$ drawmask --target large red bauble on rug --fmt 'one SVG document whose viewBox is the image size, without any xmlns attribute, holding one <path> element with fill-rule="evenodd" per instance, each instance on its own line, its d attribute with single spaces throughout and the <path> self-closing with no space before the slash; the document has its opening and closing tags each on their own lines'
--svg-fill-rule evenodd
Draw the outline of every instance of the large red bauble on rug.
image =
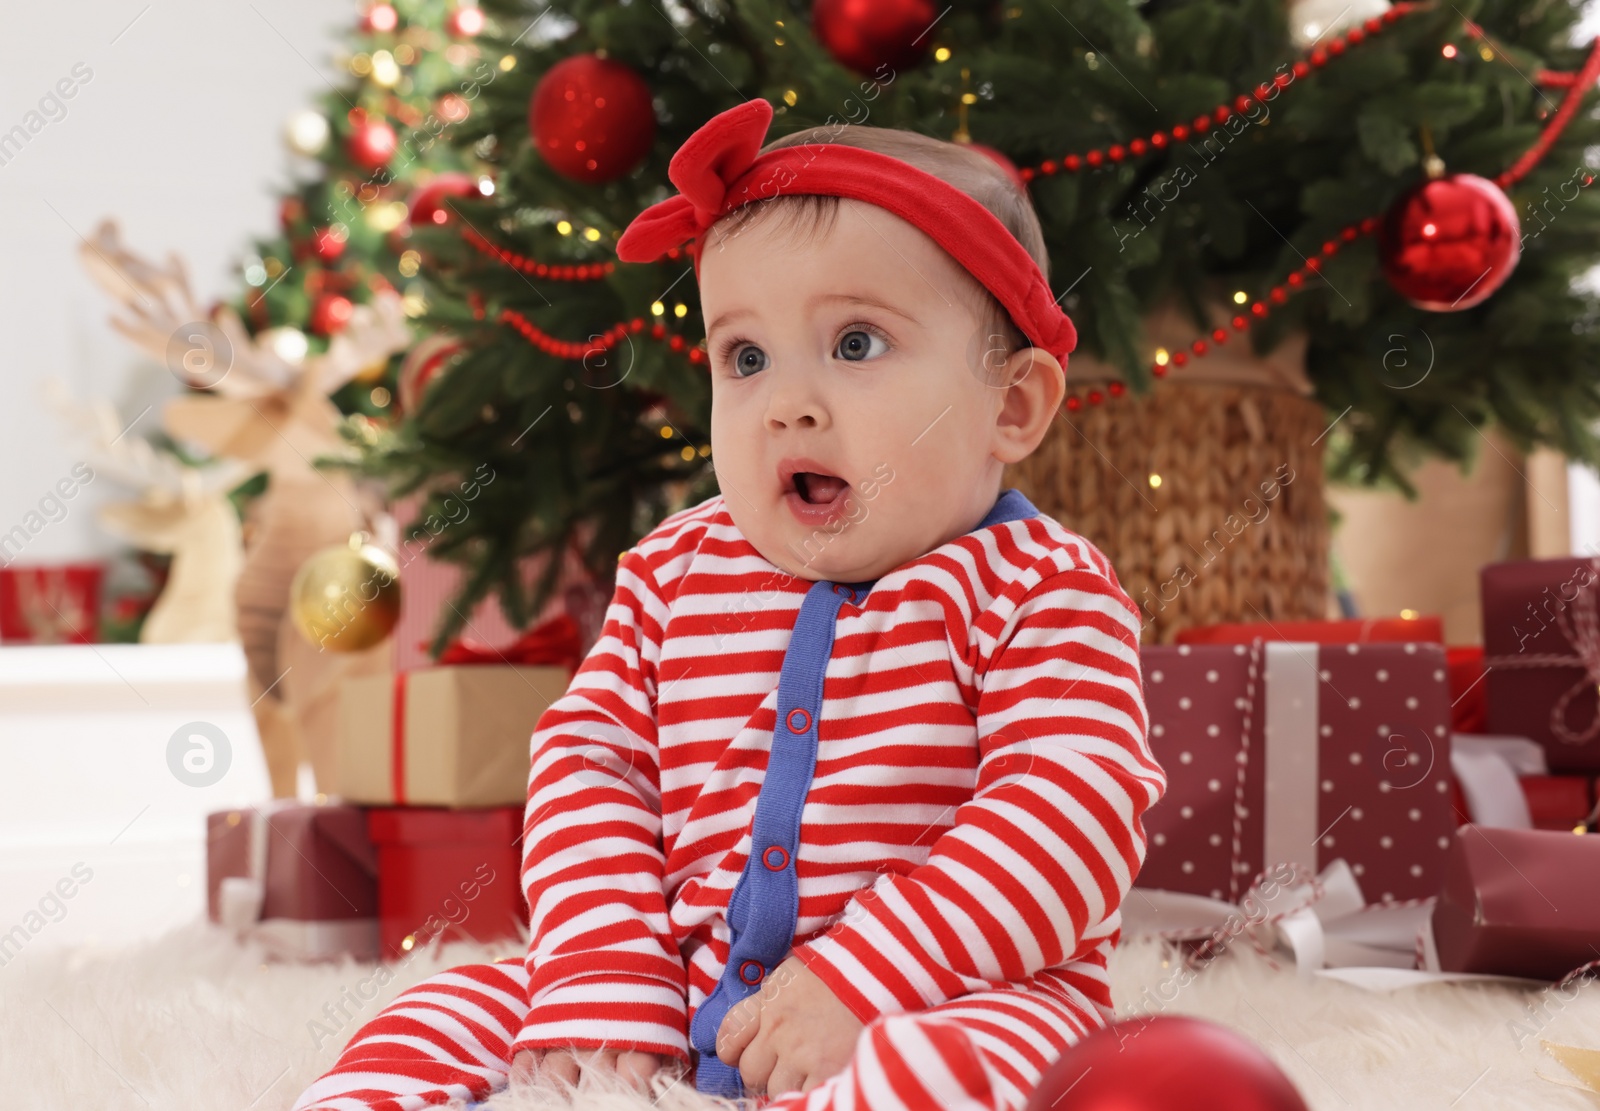
<svg viewBox="0 0 1600 1111">
<path fill-rule="evenodd" d="M 1044 1073 L 1027 1106 L 1027 1111 L 1309 1111 L 1294 1085 L 1264 1052 L 1246 1038 L 1218 1024 L 1185 1016 L 1157 1016 L 1125 1020 L 1093 1032 L 1065 1051 Z"/>
<path fill-rule="evenodd" d="M 568 58 L 551 67 L 537 84 L 529 105 L 529 126 L 537 151 L 554 170 L 571 179 L 591 184 L 602 184 L 625 175 L 637 166 L 649 152 L 655 136 L 656 124 L 650 88 L 637 72 L 620 62 L 588 54 Z"/>
<path fill-rule="evenodd" d="M 1521 244 L 1520 225 L 1513 205 L 1496 183 L 1472 174 L 1451 174 L 1424 182 L 1401 197 L 1385 216 L 1377 234 L 1382 270 L 1393 287 L 1415 307 L 1438 312 L 1467 310 L 1485 300 L 1504 283 L 1517 265 Z"/>
</svg>

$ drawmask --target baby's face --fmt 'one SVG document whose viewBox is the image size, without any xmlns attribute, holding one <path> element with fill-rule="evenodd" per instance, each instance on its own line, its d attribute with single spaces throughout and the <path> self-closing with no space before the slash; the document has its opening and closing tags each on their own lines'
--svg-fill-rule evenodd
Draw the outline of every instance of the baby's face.
<svg viewBox="0 0 1600 1111">
<path fill-rule="evenodd" d="M 986 380 L 985 353 L 1002 342 L 985 336 L 974 282 L 932 239 L 911 224 L 876 206 L 845 198 L 827 236 L 806 242 L 775 219 L 759 220 L 730 237 L 713 229 L 705 242 L 699 277 L 713 384 L 712 459 L 733 522 L 767 560 L 801 579 L 846 582 L 872 580 L 975 528 L 997 496 L 1003 463 L 996 455 L 996 425 L 1006 391 Z"/>
</svg>

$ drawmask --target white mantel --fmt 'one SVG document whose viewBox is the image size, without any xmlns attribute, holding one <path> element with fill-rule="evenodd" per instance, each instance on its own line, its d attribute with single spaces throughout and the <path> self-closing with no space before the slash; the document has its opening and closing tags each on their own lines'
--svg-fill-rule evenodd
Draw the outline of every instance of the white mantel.
<svg viewBox="0 0 1600 1111">
<path fill-rule="evenodd" d="M 62 902 L 66 912 L 30 935 L 19 951 L 83 941 L 111 942 L 161 933 L 204 912 L 204 814 L 215 810 L 262 801 L 271 791 L 246 693 L 244 657 L 237 643 L 200 645 L 0 646 L 0 938 L 40 908 L 40 901 L 80 863 L 93 876 Z M 195 786 L 183 782 L 169 767 L 169 745 L 174 734 L 195 721 L 219 729 L 229 751 L 229 766 L 215 783 Z M 197 743 L 185 732 L 179 749 L 193 750 Z"/>
</svg>

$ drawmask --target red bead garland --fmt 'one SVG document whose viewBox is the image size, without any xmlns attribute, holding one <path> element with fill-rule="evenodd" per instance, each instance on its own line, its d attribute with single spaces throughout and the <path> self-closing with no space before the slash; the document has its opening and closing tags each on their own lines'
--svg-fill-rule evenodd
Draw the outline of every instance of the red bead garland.
<svg viewBox="0 0 1600 1111">
<path fill-rule="evenodd" d="M 1215 124 L 1222 125 L 1235 113 L 1247 114 L 1257 101 L 1265 101 L 1288 88 L 1294 79 L 1308 76 L 1313 69 L 1326 65 L 1330 58 L 1344 55 L 1348 45 L 1356 45 L 1379 33 L 1387 26 L 1425 5 L 1407 3 L 1395 5 L 1381 16 L 1371 18 L 1311 53 L 1308 59 L 1294 61 L 1289 73 L 1278 73 L 1268 82 L 1257 85 L 1252 95 L 1241 95 L 1209 112 L 1197 116 L 1187 124 L 1180 123 L 1151 135 L 1113 144 L 1104 150 L 1096 149 L 1081 153 L 1069 153 L 1056 160 L 1046 160 L 1036 167 L 1023 167 L 1018 170 L 1024 182 L 1030 182 L 1038 175 L 1052 175 L 1060 169 L 1075 173 L 1084 166 L 1096 169 L 1123 162 L 1129 154 L 1140 156 L 1148 149 L 1162 150 L 1171 142 L 1185 142 L 1193 134 L 1203 133 Z"/>
<path fill-rule="evenodd" d="M 646 321 L 638 316 L 627 323 L 620 322 L 609 328 L 596 339 L 581 343 L 561 340 L 541 330 L 520 312 L 506 307 L 499 315 L 499 320 L 519 332 L 532 345 L 551 356 L 573 360 L 580 360 L 614 347 L 628 335 L 646 331 Z M 687 359 L 691 364 L 700 365 L 706 361 L 706 353 L 700 346 L 692 346 L 680 335 L 669 335 L 660 321 L 649 324 L 648 333 L 653 339 L 666 340 L 669 349 L 678 353 L 687 351 Z"/>
<path fill-rule="evenodd" d="M 597 280 L 608 276 L 615 270 L 616 264 L 610 261 L 582 264 L 546 264 L 492 244 L 474 229 L 469 227 L 463 233 L 463 238 L 482 253 L 526 274 L 561 281 L 578 281 Z"/>
<path fill-rule="evenodd" d="M 1335 254 L 1342 246 L 1377 230 L 1379 221 L 1376 217 L 1368 217 L 1359 223 L 1342 229 L 1337 238 L 1324 241 L 1319 255 L 1308 258 L 1302 268 L 1285 277 L 1286 288 L 1282 285 L 1271 287 L 1267 299 L 1276 304 L 1286 303 L 1290 292 L 1305 288 L 1306 279 L 1321 272 L 1325 258 Z M 1171 353 L 1167 363 L 1153 362 L 1149 370 L 1155 378 L 1164 378 L 1170 367 L 1184 368 L 1192 357 L 1201 358 L 1226 342 L 1230 334 L 1226 328 L 1217 327 L 1211 330 L 1208 338 L 1193 339 L 1188 350 L 1178 350 Z M 1266 318 L 1270 311 L 1265 301 L 1257 300 L 1250 304 L 1247 316 L 1242 310 L 1228 321 L 1235 332 L 1244 332 L 1255 322 Z M 1070 412 L 1080 411 L 1085 399 L 1070 393 L 1065 400 L 1065 408 Z M 1090 389 L 1085 396 L 1088 404 L 1097 406 L 1107 399 L 1096 389 Z M 1126 391 L 1122 382 L 1111 382 L 1108 388 L 1111 397 L 1122 397 Z"/>
</svg>

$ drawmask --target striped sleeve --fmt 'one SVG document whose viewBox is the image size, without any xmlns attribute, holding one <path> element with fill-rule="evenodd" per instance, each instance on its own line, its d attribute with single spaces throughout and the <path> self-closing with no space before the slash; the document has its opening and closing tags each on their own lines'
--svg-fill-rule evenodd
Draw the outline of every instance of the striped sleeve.
<svg viewBox="0 0 1600 1111">
<path fill-rule="evenodd" d="M 1084 567 L 1046 567 L 1017 603 L 980 675 L 977 709 L 979 760 L 974 797 L 957 808 L 953 823 L 933 844 L 926 862 L 905 872 L 888 872 L 854 896 L 838 919 L 822 934 L 796 947 L 794 952 L 865 1024 L 882 1014 L 916 1011 L 1081 958 L 1119 933 L 1121 906 L 1147 851 L 1141 816 L 1165 791 L 1166 777 L 1149 752 L 1139 659 L 1137 611 L 1115 580 Z"/>
<path fill-rule="evenodd" d="M 687 972 L 670 928 L 663 886 L 664 863 L 656 715 L 656 667 L 667 605 L 637 549 L 624 553 L 601 635 L 562 696 L 542 714 L 532 739 L 532 763 L 525 820 L 522 881 L 530 910 L 529 1013 L 511 1050 L 568 1046 L 644 1050 L 687 1061 Z"/>
</svg>

